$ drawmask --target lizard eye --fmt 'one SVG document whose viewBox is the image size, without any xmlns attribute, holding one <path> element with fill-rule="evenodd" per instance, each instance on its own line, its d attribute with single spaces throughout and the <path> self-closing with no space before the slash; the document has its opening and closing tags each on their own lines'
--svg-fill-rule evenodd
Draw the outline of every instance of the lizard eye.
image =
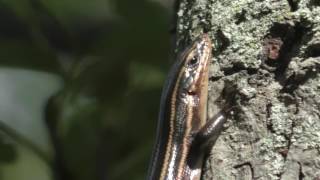
<svg viewBox="0 0 320 180">
<path fill-rule="evenodd" d="M 197 57 L 194 56 L 194 58 L 193 56 L 191 60 L 189 60 L 188 65 L 188 66 L 192 67 L 198 64 L 198 62 L 199 62 Z"/>
</svg>

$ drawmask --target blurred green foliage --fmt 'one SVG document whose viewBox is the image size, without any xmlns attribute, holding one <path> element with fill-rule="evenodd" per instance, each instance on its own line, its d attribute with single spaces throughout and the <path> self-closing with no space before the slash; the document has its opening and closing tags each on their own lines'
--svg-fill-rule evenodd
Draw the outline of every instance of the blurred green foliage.
<svg viewBox="0 0 320 180">
<path fill-rule="evenodd" d="M 0 169 L 0 179 L 9 180 L 65 180 L 144 179 L 145 177 L 154 139 L 161 90 L 169 64 L 169 11 L 152 0 L 66 0 L 62 1 L 52 0 L 0 0 Z"/>
</svg>

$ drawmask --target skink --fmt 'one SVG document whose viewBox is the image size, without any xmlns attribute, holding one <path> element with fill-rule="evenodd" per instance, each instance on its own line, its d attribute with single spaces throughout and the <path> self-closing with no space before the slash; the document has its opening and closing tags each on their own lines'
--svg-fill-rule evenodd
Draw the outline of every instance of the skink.
<svg viewBox="0 0 320 180">
<path fill-rule="evenodd" d="M 208 35 L 204 34 L 196 39 L 179 57 L 173 66 L 170 72 L 162 93 L 156 142 L 152 158 L 150 164 L 147 179 L 150 180 L 199 180 L 201 177 L 201 171 L 203 163 L 204 154 L 208 146 L 217 139 L 226 120 L 226 112 L 222 111 L 207 122 L 207 112 L 208 76 L 208 69 L 212 48 L 211 41 Z"/>
</svg>

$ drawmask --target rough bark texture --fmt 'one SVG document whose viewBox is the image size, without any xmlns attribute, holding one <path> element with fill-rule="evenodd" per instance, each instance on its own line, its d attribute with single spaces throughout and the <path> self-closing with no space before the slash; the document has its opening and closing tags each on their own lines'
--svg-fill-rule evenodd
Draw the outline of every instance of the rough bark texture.
<svg viewBox="0 0 320 180">
<path fill-rule="evenodd" d="M 235 105 L 235 113 L 228 121 L 223 132 L 212 149 L 205 166 L 203 179 L 225 179 L 229 180 L 268 179 L 298 180 L 303 179 L 320 179 L 320 38 L 320 0 L 185 0 L 181 0 L 177 20 L 177 44 L 179 49 L 200 34 L 207 32 L 214 41 L 214 46 L 210 79 L 209 100 L 209 116 L 213 115 L 218 109 L 217 101 L 229 97 Z"/>
</svg>

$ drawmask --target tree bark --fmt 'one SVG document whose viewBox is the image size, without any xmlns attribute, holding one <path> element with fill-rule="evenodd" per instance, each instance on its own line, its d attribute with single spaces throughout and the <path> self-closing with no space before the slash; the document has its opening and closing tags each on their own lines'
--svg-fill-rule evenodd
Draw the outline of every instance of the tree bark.
<svg viewBox="0 0 320 180">
<path fill-rule="evenodd" d="M 315 0 L 195 0 L 181 0 L 177 14 L 177 50 L 181 49 L 193 39 L 203 33 L 207 33 L 211 36 L 214 43 L 213 55 L 210 76 L 209 101 L 209 117 L 211 117 L 218 111 L 221 100 L 231 101 L 235 107 L 234 115 L 228 119 L 223 132 L 215 144 L 204 166 L 204 174 L 202 179 L 225 179 L 229 180 L 270 179 L 298 180 L 303 179 L 320 179 L 320 37 L 320 1 Z"/>
</svg>

